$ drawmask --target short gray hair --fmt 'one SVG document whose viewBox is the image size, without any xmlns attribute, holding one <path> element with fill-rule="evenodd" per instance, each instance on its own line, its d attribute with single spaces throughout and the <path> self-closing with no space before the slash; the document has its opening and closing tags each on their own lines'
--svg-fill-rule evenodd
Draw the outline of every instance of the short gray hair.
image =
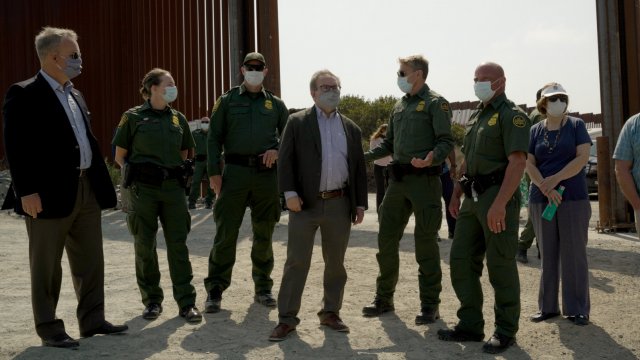
<svg viewBox="0 0 640 360">
<path fill-rule="evenodd" d="M 35 38 L 35 46 L 38 57 L 42 61 L 52 51 L 57 49 L 63 38 L 67 38 L 76 42 L 78 37 L 75 31 L 68 29 L 49 27 L 44 27 L 40 33 Z"/>
<path fill-rule="evenodd" d="M 340 79 L 334 74 L 330 71 L 326 69 L 322 70 L 320 70 L 315 72 L 312 76 L 310 82 L 310 89 L 311 91 L 316 90 L 317 86 L 316 85 L 318 79 L 322 76 L 328 76 L 332 77 L 336 79 L 339 86 L 340 86 Z"/>
<path fill-rule="evenodd" d="M 403 58 L 399 58 L 398 61 L 401 64 L 405 64 L 409 66 L 414 70 L 422 70 L 423 74 L 423 78 L 426 80 L 429 70 L 429 62 L 424 56 L 420 55 L 413 55 Z"/>
</svg>

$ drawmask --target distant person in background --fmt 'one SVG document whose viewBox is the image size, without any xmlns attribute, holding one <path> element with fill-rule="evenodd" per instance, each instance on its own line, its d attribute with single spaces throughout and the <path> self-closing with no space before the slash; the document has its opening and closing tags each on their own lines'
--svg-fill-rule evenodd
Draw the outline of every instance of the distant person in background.
<svg viewBox="0 0 640 360">
<path fill-rule="evenodd" d="M 389 176 L 387 167 L 392 160 L 392 156 L 389 155 L 374 161 L 374 177 L 376 185 L 376 209 L 378 212 L 384 196 L 389 183 Z M 381 124 L 371 137 L 369 145 L 370 150 L 376 148 L 383 141 L 386 136 L 388 124 Z"/>
<path fill-rule="evenodd" d="M 518 253 L 515 259 L 522 263 L 528 263 L 527 251 L 532 245 L 533 241 L 535 238 L 535 232 L 534 232 L 530 214 L 528 214 L 527 221 L 524 230 L 521 232 L 518 244 Z M 537 123 L 546 118 L 546 116 L 540 113 L 537 107 L 530 112 L 529 116 L 532 125 Z M 526 170 L 523 177 L 523 180 L 526 184 L 526 188 L 529 189 L 531 180 Z M 536 103 L 540 100 L 541 96 L 542 88 L 536 92 Z M 538 246 L 538 258 L 540 258 L 539 244 Z"/>
<path fill-rule="evenodd" d="M 201 181 L 206 179 L 205 209 L 211 209 L 215 196 L 209 185 L 209 179 L 207 171 L 207 137 L 209 126 L 209 118 L 204 116 L 199 122 L 196 129 L 192 132 L 195 144 L 195 166 L 190 193 L 188 199 L 188 209 L 196 209 L 196 203 L 200 196 L 201 190 Z"/>
<path fill-rule="evenodd" d="M 529 211 L 540 246 L 542 257 L 542 269 L 538 300 L 539 312 L 531 317 L 531 321 L 539 322 L 561 315 L 558 299 L 560 276 L 562 277 L 562 313 L 577 325 L 587 325 L 589 321 L 590 305 L 587 253 L 588 229 L 591 211 L 584 168 L 588 160 L 591 140 L 583 120 L 567 116 L 569 97 L 564 88 L 558 82 L 545 85 L 537 105 L 538 110 L 548 118 L 532 127 L 530 132 L 529 153 L 527 159 L 527 170 L 533 184 L 530 192 Z M 558 206 L 555 216 L 550 220 L 544 219 L 542 215 L 547 205 L 553 203 Z M 561 185 L 565 188 L 562 195 L 558 190 Z"/>
<path fill-rule="evenodd" d="M 640 239 L 640 114 L 636 114 L 627 120 L 621 131 L 614 151 L 613 158 L 615 161 L 615 170 L 617 181 L 624 196 L 634 209 L 636 230 L 638 236 Z"/>
<path fill-rule="evenodd" d="M 440 177 L 442 184 L 442 196 L 445 202 L 445 212 L 448 229 L 448 239 L 453 239 L 456 225 L 456 219 L 451 214 L 448 209 L 453 192 L 454 184 L 454 180 L 457 180 L 457 174 L 456 170 L 457 168 L 455 150 L 454 148 L 448 156 L 449 163 L 443 161 L 443 171 Z M 441 241 L 440 237 L 438 235 L 438 241 Z"/>
</svg>

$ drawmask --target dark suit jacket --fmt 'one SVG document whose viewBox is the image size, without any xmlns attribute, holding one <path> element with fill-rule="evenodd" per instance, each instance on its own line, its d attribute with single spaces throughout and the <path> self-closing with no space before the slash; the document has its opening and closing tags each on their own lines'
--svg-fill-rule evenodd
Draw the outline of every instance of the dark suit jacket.
<svg viewBox="0 0 640 360">
<path fill-rule="evenodd" d="M 3 110 L 5 151 L 12 178 L 12 191 L 8 192 L 3 208 L 14 208 L 17 213 L 26 215 L 22 209 L 20 197 L 38 192 L 41 199 L 43 211 L 37 217 L 42 218 L 60 218 L 68 216 L 73 209 L 77 194 L 80 156 L 78 143 L 65 111 L 53 90 L 42 74 L 38 73 L 35 77 L 13 85 L 9 88 L 4 101 Z M 116 194 L 98 145 L 90 126 L 90 114 L 80 92 L 73 88 L 72 95 L 80 108 L 84 119 L 93 155 L 91 165 L 87 175 L 98 202 L 102 209 L 116 206 Z"/>
<path fill-rule="evenodd" d="M 303 201 L 303 208 L 314 205 L 318 200 L 321 173 L 322 155 L 320 131 L 317 121 L 317 115 L 315 106 L 290 115 L 281 140 L 278 158 L 278 179 L 280 192 L 296 191 Z M 366 170 L 361 138 L 361 130 L 354 122 L 341 114 L 342 122 L 347 140 L 348 165 L 349 173 L 349 194 L 352 220 L 355 220 L 357 206 L 368 206 Z"/>
</svg>

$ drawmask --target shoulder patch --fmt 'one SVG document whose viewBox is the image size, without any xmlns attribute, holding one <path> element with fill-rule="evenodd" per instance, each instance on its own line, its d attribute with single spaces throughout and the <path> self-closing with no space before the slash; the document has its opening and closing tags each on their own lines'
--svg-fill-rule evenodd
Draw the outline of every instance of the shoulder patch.
<svg viewBox="0 0 640 360">
<path fill-rule="evenodd" d="M 522 115 L 517 115 L 515 116 L 514 116 L 512 121 L 514 126 L 521 128 L 525 127 L 526 123 L 526 121 Z"/>
<path fill-rule="evenodd" d="M 128 117 L 126 113 L 125 112 L 122 116 L 118 125 L 118 128 L 120 128 L 124 126 L 128 121 Z"/>
<path fill-rule="evenodd" d="M 212 109 L 212 114 L 214 114 L 218 108 L 221 102 L 221 97 L 219 97 L 215 103 Z"/>
<path fill-rule="evenodd" d="M 450 111 L 450 107 L 448 102 L 444 101 L 443 101 L 440 106 L 442 111 L 449 113 L 448 112 Z"/>
</svg>

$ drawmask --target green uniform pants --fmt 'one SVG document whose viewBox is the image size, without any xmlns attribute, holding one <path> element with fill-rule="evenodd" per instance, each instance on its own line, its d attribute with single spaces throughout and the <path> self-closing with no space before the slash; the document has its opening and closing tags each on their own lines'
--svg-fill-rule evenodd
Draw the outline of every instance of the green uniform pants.
<svg viewBox="0 0 640 360">
<path fill-rule="evenodd" d="M 195 166 L 190 193 L 188 199 L 189 203 L 195 203 L 198 199 L 200 195 L 201 183 L 203 179 L 207 181 L 205 200 L 205 204 L 212 204 L 215 195 L 214 194 L 209 185 L 209 178 L 207 172 L 207 165 L 206 161 L 196 161 Z"/>
<path fill-rule="evenodd" d="M 494 307 L 496 332 L 511 337 L 516 335 L 520 313 L 520 287 L 515 255 L 517 251 L 520 207 L 519 196 L 514 196 L 506 205 L 506 230 L 498 234 L 493 233 L 488 229 L 486 216 L 499 190 L 499 186 L 492 186 L 486 192 L 479 196 L 477 203 L 471 198 L 464 198 L 457 220 L 456 228 L 450 254 L 451 276 L 452 285 L 462 305 L 456 314 L 460 320 L 457 327 L 462 330 L 478 334 L 484 334 L 484 323 L 482 311 L 483 295 L 480 279 L 482 273 L 485 254 L 489 278 L 495 294 L 495 302 Z"/>
<path fill-rule="evenodd" d="M 439 176 L 413 175 L 407 175 L 400 182 L 391 180 L 379 211 L 380 228 L 378 238 L 379 253 L 376 255 L 380 271 L 376 282 L 377 286 L 376 293 L 377 297 L 388 302 L 392 302 L 399 274 L 399 244 L 411 214 L 415 214 L 415 257 L 419 266 L 418 273 L 421 308 L 433 308 L 440 303 L 439 295 L 442 289 L 441 282 L 442 275 L 441 271 L 439 249 L 437 242 L 437 232 L 440 226 L 442 218 L 441 198 L 442 188 Z"/>
<path fill-rule="evenodd" d="M 193 276 L 188 249 L 186 242 L 190 227 L 191 220 L 184 199 L 184 188 L 180 186 L 176 180 L 165 180 L 160 187 L 147 185 L 136 182 L 132 185 L 130 195 L 131 207 L 127 215 L 127 222 L 130 230 L 135 240 L 136 278 L 142 297 L 143 304 L 156 303 L 161 304 L 164 298 L 163 291 L 159 286 L 160 275 L 156 248 L 157 244 L 156 237 L 158 229 L 158 217 L 162 226 L 167 249 L 168 264 L 173 287 L 173 295 L 180 308 L 195 304 L 196 292 L 191 283 Z"/>
<path fill-rule="evenodd" d="M 261 172 L 254 168 L 228 164 L 224 168 L 222 189 L 214 210 L 214 218 L 216 225 L 216 233 L 209 259 L 208 276 L 204 281 L 207 292 L 216 289 L 223 291 L 230 286 L 232 272 L 236 257 L 236 248 L 239 231 L 247 205 L 251 210 L 251 216 L 253 235 L 253 243 L 251 252 L 252 268 L 252 275 L 256 294 L 271 292 L 273 281 L 270 276 L 274 265 L 272 242 L 273 231 L 280 215 L 279 193 L 277 187 L 277 177 L 275 169 Z"/>
</svg>

